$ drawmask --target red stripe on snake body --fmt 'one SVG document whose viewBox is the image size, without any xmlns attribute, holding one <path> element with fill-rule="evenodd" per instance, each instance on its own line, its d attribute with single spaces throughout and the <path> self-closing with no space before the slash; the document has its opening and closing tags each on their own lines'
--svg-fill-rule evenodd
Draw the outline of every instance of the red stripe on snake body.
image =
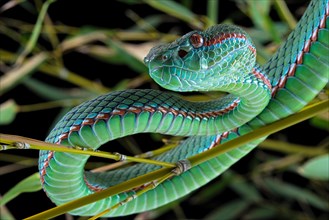
<svg viewBox="0 0 329 220">
<path fill-rule="evenodd" d="M 279 89 L 283 88 L 285 85 L 288 77 L 292 77 L 295 74 L 297 66 L 298 65 L 302 64 L 304 54 L 308 53 L 310 48 L 311 44 L 317 40 L 319 31 L 320 29 L 325 28 L 326 22 L 325 24 L 326 19 L 329 15 L 329 4 L 328 7 L 326 9 L 326 13 L 324 17 L 321 20 L 318 27 L 315 29 L 311 35 L 310 39 L 305 40 L 304 46 L 303 48 L 297 56 L 295 62 L 292 63 L 289 68 L 288 71 L 287 75 L 282 76 L 278 82 L 277 85 L 272 88 L 272 97 L 274 97 Z"/>
</svg>

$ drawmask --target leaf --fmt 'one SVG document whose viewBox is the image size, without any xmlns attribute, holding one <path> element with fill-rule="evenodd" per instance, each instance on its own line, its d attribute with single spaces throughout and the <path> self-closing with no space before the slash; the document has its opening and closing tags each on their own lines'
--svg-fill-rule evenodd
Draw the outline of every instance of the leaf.
<svg viewBox="0 0 329 220">
<path fill-rule="evenodd" d="M 206 219 L 204 220 L 212 220 L 217 219 L 224 220 L 237 219 L 241 213 L 249 207 L 250 203 L 249 201 L 238 199 L 240 200 L 235 200 L 220 207 L 221 208 L 216 209 L 204 218 Z"/>
<path fill-rule="evenodd" d="M 232 181 L 230 187 L 239 194 L 246 200 L 252 201 L 254 202 L 258 202 L 262 200 L 262 198 L 261 196 L 254 185 L 251 183 L 249 183 L 244 179 L 240 177 L 235 181 Z"/>
<path fill-rule="evenodd" d="M 19 64 L 21 64 L 25 58 L 33 49 L 34 48 L 41 33 L 42 27 L 42 23 L 46 15 L 48 8 L 55 0 L 49 0 L 45 2 L 44 3 L 39 14 L 36 24 L 35 24 L 31 35 L 28 42 L 23 51 L 19 56 L 17 59 L 16 63 Z"/>
<path fill-rule="evenodd" d="M 322 129 L 328 131 L 329 131 L 329 112 L 325 112 L 321 118 L 321 116 L 322 114 L 318 116 L 311 119 L 310 122 L 312 125 L 320 129 Z"/>
<path fill-rule="evenodd" d="M 255 187 L 249 183 L 239 175 L 235 173 L 231 170 L 227 170 L 218 180 L 208 185 L 204 190 L 200 190 L 200 192 L 196 193 L 189 201 L 194 205 L 199 205 L 208 202 L 212 199 L 219 196 L 219 195 L 223 190 L 227 190 L 229 187 L 242 196 L 246 200 L 255 202 L 259 202 L 262 198 Z"/>
<path fill-rule="evenodd" d="M 134 70 L 140 73 L 144 73 L 148 71 L 148 70 L 144 63 L 129 52 L 125 45 L 116 41 L 110 40 L 108 40 L 108 42 L 109 46 L 115 50 L 117 54 L 120 58 L 122 62 L 123 62 Z"/>
<path fill-rule="evenodd" d="M 195 195 L 191 197 L 190 202 L 191 204 L 196 205 L 200 205 L 208 202 L 216 197 L 219 197 L 221 192 L 227 189 L 230 184 L 234 181 L 235 176 L 234 176 L 232 170 L 228 170 L 222 174 L 220 178 L 213 182 L 208 184 L 207 186 L 202 189 L 200 189 L 198 193 L 195 193 Z"/>
<path fill-rule="evenodd" d="M 75 88 L 77 89 L 66 89 L 55 87 L 33 78 L 28 78 L 23 82 L 22 83 L 35 93 L 41 97 L 45 98 L 48 100 L 58 100 L 65 99 L 88 98 L 93 95 L 92 93 L 83 89 Z"/>
<path fill-rule="evenodd" d="M 267 178 L 263 180 L 266 185 L 266 188 L 273 193 L 277 195 L 295 200 L 298 200 L 299 202 L 306 203 L 315 207 L 322 210 L 328 211 L 329 209 L 329 205 L 326 199 L 319 196 L 310 191 L 296 186 L 291 184 L 288 184 L 284 182 L 271 178 Z"/>
<path fill-rule="evenodd" d="M 63 51 L 67 51 L 75 49 L 79 47 L 88 45 L 89 43 L 97 41 L 101 41 L 106 40 L 108 36 L 107 35 L 104 31 L 100 30 L 93 30 L 93 28 L 91 27 L 87 27 L 82 30 L 79 29 L 80 32 L 75 34 L 75 35 L 69 37 L 63 41 L 62 41 L 60 46 L 62 50 Z"/>
<path fill-rule="evenodd" d="M 280 43 L 280 38 L 278 34 L 278 32 L 275 28 L 272 20 L 270 16 L 269 15 L 270 8 L 272 3 L 272 1 L 257 1 L 247 0 L 248 10 L 249 15 L 256 27 L 260 28 L 262 30 L 271 34 L 272 39 L 278 43 Z"/>
<path fill-rule="evenodd" d="M 149 32 L 152 31 L 154 32 L 155 30 L 154 28 L 159 26 L 161 24 L 175 19 L 167 15 L 161 14 L 157 14 L 155 15 L 151 15 L 143 18 L 143 22 L 135 22 L 137 23 L 126 30 L 132 33 L 137 33 L 141 31 Z M 129 13 L 128 11 L 127 13 Z"/>
<path fill-rule="evenodd" d="M 39 191 L 42 187 L 40 183 L 40 180 L 39 173 L 35 173 L 30 176 L 26 178 L 17 184 L 6 193 L 5 193 L 3 197 L 0 201 L 0 206 L 4 205 L 22 193 L 29 192 L 34 192 Z"/>
<path fill-rule="evenodd" d="M 251 19 L 252 19 L 256 26 L 264 28 L 266 25 L 268 15 L 270 10 L 271 2 L 272 1 L 256 1 L 248 0 L 247 3 L 249 7 L 249 11 Z M 267 19 L 264 19 L 265 18 Z"/>
<path fill-rule="evenodd" d="M 15 219 L 8 209 L 4 206 L 0 206 L 0 219 L 7 220 L 15 220 Z M 2 198 L 0 195 L 0 199 Z"/>
<path fill-rule="evenodd" d="M 321 180 L 328 181 L 329 179 L 329 154 L 324 155 L 318 156 L 309 160 L 298 170 L 300 175 L 304 176 L 304 177 L 317 180 Z"/>
<path fill-rule="evenodd" d="M 208 0 L 207 5 L 207 17 L 208 15 L 210 22 L 211 20 L 211 25 L 214 25 L 218 23 L 218 16 L 219 6 L 218 8 L 219 1 Z"/>
<path fill-rule="evenodd" d="M 0 95 L 4 94 L 7 91 L 12 88 L 31 74 L 43 63 L 45 62 L 48 57 L 47 53 L 42 52 L 26 60 L 25 61 L 22 65 L 9 71 L 2 76 L 0 78 L 1 85 L 0 90 Z"/>
<path fill-rule="evenodd" d="M 16 115 L 18 106 L 17 105 L 14 100 L 13 101 L 12 99 L 5 102 L 0 105 L 0 125 L 10 124 L 14 119 Z"/>
<path fill-rule="evenodd" d="M 275 209 L 269 206 L 270 207 L 259 207 L 255 208 L 247 213 L 244 217 L 244 219 L 251 219 L 249 220 L 258 219 L 276 219 L 278 218 L 278 214 L 275 210 Z"/>
<path fill-rule="evenodd" d="M 171 0 L 162 1 L 148 0 L 144 0 L 144 2 L 148 4 L 152 7 L 164 12 L 172 16 L 180 19 L 200 29 L 203 29 L 203 25 L 194 13 L 187 8 L 180 4 Z"/>
<path fill-rule="evenodd" d="M 189 198 L 186 196 L 179 199 L 165 205 L 155 209 L 137 214 L 134 220 L 145 220 L 158 219 L 162 219 L 159 217 L 174 209 L 176 208 L 174 207 L 179 207 L 181 202 Z"/>
</svg>

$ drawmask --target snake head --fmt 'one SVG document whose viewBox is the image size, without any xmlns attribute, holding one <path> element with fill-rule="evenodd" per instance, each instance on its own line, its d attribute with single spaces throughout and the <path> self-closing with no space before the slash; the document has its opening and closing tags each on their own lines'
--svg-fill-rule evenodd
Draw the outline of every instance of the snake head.
<svg viewBox="0 0 329 220">
<path fill-rule="evenodd" d="M 144 58 L 144 62 L 148 67 L 150 76 L 161 86 L 165 88 L 170 90 L 181 91 L 193 91 L 197 80 L 193 79 L 188 79 L 192 76 L 197 77 L 202 77 L 202 72 L 200 71 L 204 68 L 202 66 L 203 58 L 200 63 L 200 58 L 197 54 L 201 52 L 201 51 L 194 50 L 194 47 L 201 47 L 203 44 L 201 34 L 201 32 L 196 31 L 192 31 L 179 38 L 173 42 L 156 46 L 150 50 L 149 54 Z M 190 42 L 193 38 L 195 42 Z M 200 42 L 196 41 L 200 40 Z"/>
<path fill-rule="evenodd" d="M 150 76 L 161 86 L 169 90 L 182 91 L 206 91 L 216 89 L 220 89 L 233 83 L 238 80 L 243 80 L 245 75 L 249 74 L 255 65 L 255 50 L 253 44 L 250 39 L 241 28 L 231 25 L 216 25 L 204 31 L 192 31 L 179 38 L 171 43 L 156 46 L 150 50 L 149 54 L 145 57 L 144 62 L 148 66 Z"/>
</svg>

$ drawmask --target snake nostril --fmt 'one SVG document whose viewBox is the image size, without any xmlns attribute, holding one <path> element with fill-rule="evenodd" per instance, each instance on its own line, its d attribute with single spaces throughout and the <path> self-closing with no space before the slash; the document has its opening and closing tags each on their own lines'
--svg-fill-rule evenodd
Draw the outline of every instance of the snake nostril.
<svg viewBox="0 0 329 220">
<path fill-rule="evenodd" d="M 164 54 L 164 55 L 161 56 L 161 60 L 164 61 L 168 60 L 168 56 Z"/>
<path fill-rule="evenodd" d="M 178 56 L 181 58 L 184 58 L 186 56 L 188 52 L 184 50 L 180 49 L 178 52 Z"/>
</svg>

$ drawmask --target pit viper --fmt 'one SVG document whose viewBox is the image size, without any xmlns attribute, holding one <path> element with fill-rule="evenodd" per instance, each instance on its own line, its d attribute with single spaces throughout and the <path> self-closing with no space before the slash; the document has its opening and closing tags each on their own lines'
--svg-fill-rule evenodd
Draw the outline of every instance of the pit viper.
<svg viewBox="0 0 329 220">
<path fill-rule="evenodd" d="M 173 42 L 153 47 L 144 60 L 149 69 L 150 76 L 160 85 L 166 89 L 185 92 L 190 91 L 222 91 L 230 94 L 222 98 L 205 102 L 195 102 L 187 101 L 173 92 L 147 89 L 134 89 L 110 92 L 85 102 L 69 111 L 57 124 L 46 139 L 47 142 L 65 145 L 96 149 L 108 141 L 136 133 L 149 132 L 188 137 L 175 148 L 152 159 L 156 160 L 175 163 L 204 151 L 294 113 L 311 101 L 328 82 L 329 64 L 329 7 L 328 0 L 313 0 L 310 4 L 294 30 L 271 58 L 262 66 L 256 65 L 256 48 L 247 33 L 239 27 L 231 25 L 216 25 L 203 31 L 191 31 Z M 84 171 L 84 165 L 90 156 L 41 150 L 39 160 L 39 171 L 43 188 L 47 195 L 55 204 L 59 205 L 117 184 L 160 168 L 160 166 L 151 164 L 138 164 L 106 172 L 96 173 Z M 218 176 L 253 149 L 262 141 L 265 137 L 195 166 L 179 175 L 165 181 L 156 187 L 126 204 L 106 214 L 105 216 L 120 216 L 141 212 L 159 207 L 184 196 L 199 188 Z M 134 194 L 136 189 L 127 191 L 76 209 L 70 212 L 75 215 L 88 216 L 95 215 Z"/>
</svg>

